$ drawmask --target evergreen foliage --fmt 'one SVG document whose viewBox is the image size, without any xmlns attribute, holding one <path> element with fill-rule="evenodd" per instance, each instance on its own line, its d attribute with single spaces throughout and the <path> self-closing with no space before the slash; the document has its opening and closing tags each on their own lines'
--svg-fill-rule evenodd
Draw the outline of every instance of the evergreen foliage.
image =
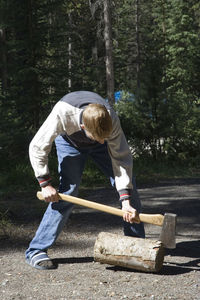
<svg viewBox="0 0 200 300">
<path fill-rule="evenodd" d="M 200 73 L 200 5 L 198 0 L 155 0 L 151 1 L 139 0 L 120 0 L 112 1 L 112 17 L 113 53 L 115 80 L 115 90 L 125 90 L 123 99 L 116 104 L 116 109 L 121 119 L 122 125 L 134 152 L 137 156 L 149 155 L 155 158 L 164 157 L 172 159 L 178 158 L 184 160 L 190 157 L 194 159 L 199 157 L 200 120 L 200 87 L 199 83 Z M 27 156 L 29 142 L 56 102 L 66 93 L 77 90 L 90 90 L 99 93 L 106 98 L 105 49 L 103 35 L 104 29 L 102 0 L 85 1 L 49 0 L 20 0 L 20 2 L 12 0 L 0 0 L 0 143 L 1 165 L 7 165 L 14 159 L 20 160 Z M 134 94 L 134 100 L 130 101 L 127 91 Z"/>
</svg>

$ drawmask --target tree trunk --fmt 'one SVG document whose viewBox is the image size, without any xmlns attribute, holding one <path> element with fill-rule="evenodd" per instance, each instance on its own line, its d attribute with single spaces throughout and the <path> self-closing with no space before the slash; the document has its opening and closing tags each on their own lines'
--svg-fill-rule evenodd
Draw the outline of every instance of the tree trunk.
<svg viewBox="0 0 200 300">
<path fill-rule="evenodd" d="M 72 46 L 71 39 L 69 36 L 68 41 L 68 92 L 71 92 L 72 84 L 71 79 L 71 75 L 72 61 L 72 57 L 71 52 Z"/>
<path fill-rule="evenodd" d="M 140 19 L 139 12 L 139 0 L 136 0 L 136 27 L 135 25 L 136 31 L 136 73 L 137 89 L 137 93 L 139 93 L 140 89 L 140 77 L 139 79 L 140 75 L 140 43 L 139 26 L 139 17 Z"/>
<path fill-rule="evenodd" d="M 165 97 L 167 100 L 167 81 L 166 66 L 165 68 L 166 64 L 166 60 L 167 62 L 166 55 L 166 23 L 165 2 L 162 1 L 162 21 L 163 37 L 163 58 L 164 64 L 163 69 L 164 81 L 164 85 Z"/>
<path fill-rule="evenodd" d="M 107 88 L 107 92 L 108 100 L 112 107 L 115 101 L 114 96 L 114 75 L 113 64 L 112 45 L 112 33 L 111 20 L 110 9 L 111 3 L 110 5 L 110 0 L 104 0 L 104 20 L 105 24 L 104 35 L 105 44 L 106 56 L 106 70 Z"/>
<path fill-rule="evenodd" d="M 2 87 L 2 93 L 4 94 L 7 89 L 7 64 L 6 47 L 6 40 L 5 31 L 4 29 L 0 29 L 0 37 L 1 51 L 1 56 L 2 66 L 1 71 Z"/>
<path fill-rule="evenodd" d="M 163 262 L 164 258 L 164 248 L 161 242 L 159 241 L 144 239 L 129 237 L 105 232 L 101 232 L 98 236 L 94 248 L 94 259 L 95 261 L 112 265 L 124 267 L 147 272 L 158 272 L 162 267 Z"/>
<path fill-rule="evenodd" d="M 72 88 L 72 80 L 71 76 L 72 62 L 72 43 L 71 36 L 69 36 L 68 39 L 68 92 L 71 92 Z M 72 28 L 72 20 L 71 15 L 72 14 L 68 13 L 68 17 L 70 28 Z"/>
</svg>

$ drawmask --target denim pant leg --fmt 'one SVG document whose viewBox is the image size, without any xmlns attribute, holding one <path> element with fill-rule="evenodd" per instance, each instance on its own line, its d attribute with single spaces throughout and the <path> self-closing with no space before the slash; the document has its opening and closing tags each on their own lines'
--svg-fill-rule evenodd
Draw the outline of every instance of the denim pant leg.
<svg viewBox="0 0 200 300">
<path fill-rule="evenodd" d="M 135 223 L 131 224 L 127 222 L 123 221 L 124 223 L 124 235 L 127 236 L 131 236 L 136 237 L 145 238 L 145 234 L 144 225 L 142 222 L 138 224 Z M 137 189 L 136 184 L 135 177 L 133 177 L 133 193 L 131 201 L 131 204 L 140 214 L 141 210 L 141 203 L 139 195 Z"/>
<path fill-rule="evenodd" d="M 26 257 L 31 257 L 38 252 L 42 251 L 46 251 L 56 240 L 58 236 L 66 222 L 72 210 L 73 204 L 64 201 L 60 201 L 55 203 L 49 203 L 48 207 L 39 226 L 37 231 L 26 252 Z M 86 154 L 83 154 L 69 144 L 60 136 L 55 139 L 57 151 L 58 160 L 59 166 L 60 181 L 59 192 L 72 195 L 77 196 L 78 191 L 78 187 L 80 183 L 85 161 L 86 159 Z"/>
<path fill-rule="evenodd" d="M 93 150 L 90 154 L 90 155 L 98 166 L 103 171 L 106 176 L 110 178 L 111 183 L 114 187 L 114 178 L 112 164 L 108 151 L 106 142 L 105 144 L 98 147 Z M 144 224 L 142 222 L 139 224 L 133 223 L 133 224 L 123 221 L 124 229 L 124 235 L 129 236 L 145 238 Z M 139 213 L 141 210 L 141 204 L 139 196 L 137 190 L 134 176 L 133 179 L 133 193 L 131 203 L 131 204 Z"/>
</svg>

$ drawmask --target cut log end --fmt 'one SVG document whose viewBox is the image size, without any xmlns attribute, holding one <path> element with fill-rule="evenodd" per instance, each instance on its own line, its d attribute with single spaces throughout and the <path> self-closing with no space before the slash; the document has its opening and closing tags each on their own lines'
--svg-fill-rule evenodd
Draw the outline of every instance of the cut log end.
<svg viewBox="0 0 200 300">
<path fill-rule="evenodd" d="M 164 248 L 161 242 L 159 241 L 145 239 L 123 236 L 116 234 L 101 232 L 98 236 L 95 243 L 94 250 L 94 260 L 97 262 L 138 270 L 146 272 L 159 272 L 162 267 L 164 259 Z"/>
</svg>

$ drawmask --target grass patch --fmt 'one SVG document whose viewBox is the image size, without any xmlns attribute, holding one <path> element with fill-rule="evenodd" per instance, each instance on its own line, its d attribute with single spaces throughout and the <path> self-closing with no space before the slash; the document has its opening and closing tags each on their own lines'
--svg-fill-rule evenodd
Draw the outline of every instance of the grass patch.
<svg viewBox="0 0 200 300">
<path fill-rule="evenodd" d="M 22 161 L 12 162 L 12 166 L 8 164 L 0 173 L 0 187 L 1 185 L 0 196 L 1 200 L 0 205 L 0 236 L 6 236 L 10 230 L 10 226 L 13 219 L 15 223 L 23 219 L 23 222 L 30 222 L 33 216 L 40 219 L 46 207 L 42 201 L 37 201 L 36 197 L 36 193 L 39 189 L 38 184 L 29 161 L 27 159 Z M 174 161 L 156 161 L 150 158 L 141 158 L 134 161 L 133 168 L 133 172 L 136 177 L 138 187 L 143 184 L 156 184 L 165 180 L 200 178 L 200 168 L 197 161 L 192 162 L 186 161 L 182 162 Z M 106 187 L 110 186 L 110 182 L 91 160 L 88 160 L 83 174 L 81 186 L 81 193 L 86 189 L 93 189 L 96 187 Z M 53 180 L 53 186 L 58 187 L 57 159 L 52 157 L 49 162 L 49 166 Z M 81 198 L 84 195 L 80 195 Z"/>
<path fill-rule="evenodd" d="M 3 238 L 7 238 L 5 237 L 9 236 L 10 228 L 11 228 L 11 224 L 10 220 L 8 216 L 8 209 L 1 212 L 0 210 L 0 239 Z"/>
<path fill-rule="evenodd" d="M 133 166 L 133 173 L 137 179 L 137 183 L 155 183 L 165 179 L 170 180 L 184 178 L 182 179 L 191 178 L 200 178 L 200 168 L 198 162 L 180 161 L 170 161 L 164 160 L 156 161 L 151 158 L 141 158 L 134 160 Z M 12 162 L 12 166 L 8 166 L 0 171 L 0 184 L 1 188 L 0 192 L 0 196 L 10 193 L 33 191 L 37 191 L 39 188 L 38 184 L 29 161 L 26 159 L 20 162 Z M 110 186 L 110 182 L 98 168 L 92 160 L 88 160 L 83 174 L 81 187 L 92 188 L 99 186 Z M 59 181 L 57 170 L 57 159 L 53 156 L 49 161 L 49 167 L 54 186 L 58 187 Z"/>
<path fill-rule="evenodd" d="M 141 159 L 142 158 L 135 160 L 133 166 L 133 172 L 136 176 L 137 180 L 137 183 L 142 183 L 140 184 L 149 183 L 157 183 L 163 180 L 183 179 L 194 178 L 199 178 L 200 176 L 200 168 L 198 163 L 194 163 L 190 161 L 174 161 L 162 160 L 158 161 L 154 160 L 151 158 L 145 158 Z"/>
<path fill-rule="evenodd" d="M 104 174 L 99 169 L 92 160 L 89 159 L 86 164 L 85 171 L 84 169 L 81 186 L 90 188 L 89 187 L 94 188 L 92 187 L 106 186 L 110 186 L 110 182 L 108 178 L 106 178 Z"/>
</svg>

